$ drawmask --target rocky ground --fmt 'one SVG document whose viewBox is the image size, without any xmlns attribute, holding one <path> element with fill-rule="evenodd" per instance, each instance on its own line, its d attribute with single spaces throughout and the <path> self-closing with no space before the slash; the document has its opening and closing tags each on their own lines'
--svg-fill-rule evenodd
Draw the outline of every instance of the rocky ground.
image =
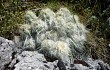
<svg viewBox="0 0 110 70">
<path fill-rule="evenodd" d="M 0 70 L 110 70 L 110 69 L 109 65 L 105 63 L 101 60 L 94 60 L 90 58 L 87 58 L 89 59 L 85 61 L 81 60 L 75 60 L 74 58 L 74 61 L 71 65 L 70 63 L 70 67 L 65 64 L 60 60 L 56 60 L 52 62 L 47 61 L 43 54 L 39 53 L 36 51 L 28 51 L 20 49 L 16 47 L 13 41 L 5 39 L 1 37 L 0 38 Z"/>
</svg>

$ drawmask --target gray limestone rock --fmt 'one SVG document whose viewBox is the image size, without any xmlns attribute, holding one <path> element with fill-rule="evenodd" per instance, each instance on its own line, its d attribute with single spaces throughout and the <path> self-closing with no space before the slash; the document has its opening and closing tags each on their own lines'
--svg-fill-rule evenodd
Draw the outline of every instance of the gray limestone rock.
<svg viewBox="0 0 110 70">
<path fill-rule="evenodd" d="M 19 56 L 18 54 L 17 58 L 19 62 L 15 65 L 15 69 L 13 70 L 59 70 L 58 67 L 54 67 L 56 66 L 58 61 L 57 60 L 53 62 L 47 62 L 44 56 L 42 55 L 44 54 L 41 54 L 36 51 L 23 51 Z"/>
<path fill-rule="evenodd" d="M 63 61 L 57 60 L 56 60 L 52 62 L 47 61 L 43 54 L 39 53 L 36 51 L 28 51 L 20 49 L 18 49 L 15 45 L 13 41 L 5 39 L 5 38 L 0 37 L 0 70 L 110 70 L 110 66 L 106 63 L 105 63 L 101 60 L 94 60 L 91 58 L 87 58 L 89 59 L 84 61 L 84 60 L 77 59 L 79 60 L 74 60 L 74 63 L 72 64 L 69 65 L 71 66 L 66 65 Z"/>
<path fill-rule="evenodd" d="M 15 46 L 13 41 L 5 39 L 1 37 L 0 38 L 0 70 L 6 70 L 4 69 L 9 67 L 8 66 L 11 62 L 13 59 L 15 51 L 14 48 L 15 50 Z"/>
</svg>

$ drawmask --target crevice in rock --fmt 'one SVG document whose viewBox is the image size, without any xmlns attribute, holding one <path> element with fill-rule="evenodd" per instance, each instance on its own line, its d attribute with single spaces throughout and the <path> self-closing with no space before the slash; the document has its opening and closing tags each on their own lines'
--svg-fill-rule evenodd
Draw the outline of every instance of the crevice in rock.
<svg viewBox="0 0 110 70">
<path fill-rule="evenodd" d="M 74 60 L 74 64 L 82 64 L 84 66 L 90 67 L 89 64 L 82 60 Z"/>
<path fill-rule="evenodd" d="M 50 67 L 49 66 L 44 64 L 45 67 L 49 69 Z"/>
<path fill-rule="evenodd" d="M 16 63 L 13 65 L 13 67 L 11 67 L 11 70 L 14 70 L 15 68 L 15 66 L 14 65 L 16 65 L 19 61 L 20 60 L 16 60 Z"/>
<path fill-rule="evenodd" d="M 45 59 L 49 62 L 54 62 L 54 61 L 59 59 L 50 57 L 44 55 Z"/>
<path fill-rule="evenodd" d="M 66 70 L 66 67 L 63 61 L 59 60 L 57 64 L 57 65 L 59 69 L 60 70 Z"/>
<path fill-rule="evenodd" d="M 17 52 L 13 52 L 12 55 L 12 61 L 14 59 Z"/>
<path fill-rule="evenodd" d="M 10 62 L 4 65 L 4 70 L 12 70 L 14 69 L 10 69 L 12 68 L 8 66 L 12 63 Z"/>
<path fill-rule="evenodd" d="M 101 63 L 97 63 L 100 65 L 101 69 L 99 70 L 109 70 L 106 66 Z"/>
<path fill-rule="evenodd" d="M 13 52 L 12 54 L 12 58 L 10 62 L 4 65 L 4 70 L 14 70 L 16 68 L 13 66 L 19 62 L 19 60 L 17 60 L 15 56 L 16 56 L 17 52 Z"/>
<path fill-rule="evenodd" d="M 31 48 L 25 48 L 22 50 L 29 51 L 35 51 L 35 49 Z"/>
<path fill-rule="evenodd" d="M 57 60 L 59 59 L 55 57 L 47 53 L 50 53 L 46 50 L 44 51 L 38 51 L 38 52 L 43 54 L 47 62 L 55 62 L 53 61 Z"/>
</svg>

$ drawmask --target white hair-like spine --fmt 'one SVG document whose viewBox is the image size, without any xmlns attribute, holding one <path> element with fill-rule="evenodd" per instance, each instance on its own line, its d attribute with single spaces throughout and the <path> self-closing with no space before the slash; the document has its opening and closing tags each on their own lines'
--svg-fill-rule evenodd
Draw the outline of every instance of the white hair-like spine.
<svg viewBox="0 0 110 70">
<path fill-rule="evenodd" d="M 70 11 L 66 8 L 61 8 L 55 13 L 51 10 L 48 8 L 44 9 L 43 8 L 38 16 L 37 16 L 31 11 L 27 11 L 25 16 L 26 18 L 26 24 L 22 25 L 20 31 L 21 29 L 22 36 L 27 36 L 23 41 L 25 42 L 23 42 L 27 47 L 31 47 L 34 48 L 39 46 L 37 46 L 39 43 L 40 48 L 39 51 L 41 52 L 45 52 L 42 54 L 49 56 L 51 55 L 51 57 L 57 57 L 55 58 L 60 59 L 66 63 L 70 62 L 70 60 L 73 56 L 71 55 L 75 55 L 76 56 L 80 54 L 81 53 L 83 53 L 84 49 L 84 45 L 83 45 L 86 40 L 86 35 L 87 31 L 84 26 L 84 25 L 80 23 L 79 18 L 77 15 L 72 15 Z"/>
</svg>

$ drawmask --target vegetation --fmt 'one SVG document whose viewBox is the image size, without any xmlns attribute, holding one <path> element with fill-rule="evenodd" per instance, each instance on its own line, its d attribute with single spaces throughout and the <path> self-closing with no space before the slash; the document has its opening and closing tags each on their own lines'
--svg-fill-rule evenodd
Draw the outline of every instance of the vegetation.
<svg viewBox="0 0 110 70">
<path fill-rule="evenodd" d="M 48 7 L 54 10 L 55 11 L 59 9 L 61 7 L 66 7 L 70 9 L 70 11 L 74 13 L 75 12 L 80 16 L 81 22 L 83 22 L 86 27 L 91 32 L 88 35 L 88 42 L 86 43 L 85 44 L 88 50 L 87 52 L 89 52 L 92 56 L 90 57 L 97 58 L 95 57 L 100 58 L 106 61 L 109 60 L 110 60 L 110 55 L 106 53 L 109 53 L 106 48 L 108 44 L 109 42 L 110 44 L 110 25 L 108 21 L 107 20 L 110 16 L 110 9 L 109 5 L 110 1 L 108 0 L 76 0 L 26 0 L 24 3 L 23 0 L 0 0 L 0 36 L 10 39 L 12 39 L 14 35 L 20 24 L 23 24 L 25 22 L 24 19 L 24 15 L 26 10 L 30 9 L 43 8 Z"/>
</svg>

